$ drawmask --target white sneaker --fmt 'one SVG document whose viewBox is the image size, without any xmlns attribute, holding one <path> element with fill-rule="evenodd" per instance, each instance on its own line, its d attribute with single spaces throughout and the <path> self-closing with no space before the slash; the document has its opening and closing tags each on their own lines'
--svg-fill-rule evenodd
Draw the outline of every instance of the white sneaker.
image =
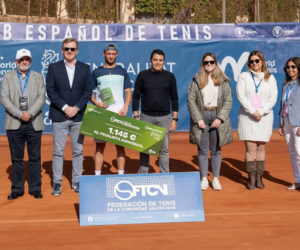
<svg viewBox="0 0 300 250">
<path fill-rule="evenodd" d="M 214 177 L 213 180 L 212 184 L 213 188 L 213 189 L 217 191 L 222 190 L 222 187 L 220 183 L 218 178 L 216 177 Z"/>
<path fill-rule="evenodd" d="M 286 188 L 288 189 L 286 190 L 299 190 L 300 188 L 300 183 L 294 183 Z"/>
<path fill-rule="evenodd" d="M 206 190 L 207 189 L 209 185 L 207 177 L 203 177 L 201 180 L 201 188 L 202 190 Z"/>
</svg>

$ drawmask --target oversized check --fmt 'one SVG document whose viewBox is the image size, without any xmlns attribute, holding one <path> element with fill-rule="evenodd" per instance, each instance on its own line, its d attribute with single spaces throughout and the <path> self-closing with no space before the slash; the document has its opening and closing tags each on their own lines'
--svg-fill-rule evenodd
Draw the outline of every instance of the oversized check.
<svg viewBox="0 0 300 250">
<path fill-rule="evenodd" d="M 119 116 L 116 113 L 88 104 L 85 113 L 80 130 L 81 134 L 94 137 L 94 138 L 106 141 L 144 153 L 148 154 L 157 155 L 160 149 L 161 143 L 165 133 L 165 128 L 153 125 L 149 123 L 124 116 Z"/>
</svg>

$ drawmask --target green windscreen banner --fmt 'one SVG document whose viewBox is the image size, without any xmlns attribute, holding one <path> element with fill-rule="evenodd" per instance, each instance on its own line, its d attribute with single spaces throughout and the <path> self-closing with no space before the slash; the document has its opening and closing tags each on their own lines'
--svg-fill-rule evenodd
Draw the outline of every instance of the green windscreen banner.
<svg viewBox="0 0 300 250">
<path fill-rule="evenodd" d="M 126 116 L 120 116 L 116 113 L 88 104 L 85 113 L 80 130 L 81 134 L 93 137 L 97 139 L 105 141 L 148 154 L 155 155 L 159 153 L 160 148 L 165 132 L 165 128 L 153 125 L 149 123 L 131 118 Z"/>
</svg>

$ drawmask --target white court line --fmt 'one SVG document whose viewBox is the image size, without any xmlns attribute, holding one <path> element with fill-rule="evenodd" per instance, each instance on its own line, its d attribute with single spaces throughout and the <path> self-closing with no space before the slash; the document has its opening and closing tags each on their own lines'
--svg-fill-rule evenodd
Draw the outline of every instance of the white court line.
<svg viewBox="0 0 300 250">
<path fill-rule="evenodd" d="M 300 213 L 300 210 L 294 210 L 290 211 L 270 211 L 254 212 L 244 212 L 228 213 L 209 213 L 204 215 L 207 216 L 219 216 L 242 215 L 263 215 L 268 214 L 266 215 L 273 214 L 283 214 L 288 213 L 286 214 L 295 213 Z"/>
<path fill-rule="evenodd" d="M 245 212 L 225 213 L 207 213 L 206 212 L 205 217 L 210 216 L 230 216 L 235 215 L 233 216 L 246 215 L 258 215 L 283 214 L 287 214 L 300 213 L 300 210 L 294 210 L 290 211 L 272 211 L 252 212 Z M 45 219 L 43 220 L 10 220 L 6 221 L 4 220 L 0 221 L 0 224 L 19 224 L 24 223 L 22 224 L 29 223 L 40 223 L 59 222 L 63 222 L 78 221 L 78 219 Z"/>
<path fill-rule="evenodd" d="M 12 220 L 4 221 L 0 221 L 0 224 L 12 224 L 16 223 L 14 224 L 21 223 L 40 223 L 57 222 L 63 222 L 74 221 L 78 221 L 78 219 L 45 219 L 43 220 Z"/>
</svg>

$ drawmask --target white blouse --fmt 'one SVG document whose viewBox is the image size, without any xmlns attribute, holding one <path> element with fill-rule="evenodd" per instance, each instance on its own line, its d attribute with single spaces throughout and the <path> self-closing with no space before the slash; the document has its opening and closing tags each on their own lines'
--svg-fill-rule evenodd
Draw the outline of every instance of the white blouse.
<svg viewBox="0 0 300 250">
<path fill-rule="evenodd" d="M 218 86 L 215 86 L 213 80 L 209 76 L 208 83 L 201 91 L 203 97 L 204 107 L 217 107 L 218 95 Z"/>
</svg>

